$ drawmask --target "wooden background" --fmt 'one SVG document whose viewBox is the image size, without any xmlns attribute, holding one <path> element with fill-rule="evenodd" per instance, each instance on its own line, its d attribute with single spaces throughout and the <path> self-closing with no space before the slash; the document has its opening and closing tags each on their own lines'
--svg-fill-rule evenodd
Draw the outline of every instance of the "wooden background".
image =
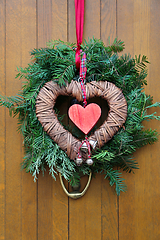
<svg viewBox="0 0 160 240">
<path fill-rule="evenodd" d="M 128 192 L 118 197 L 103 176 L 98 175 L 92 180 L 90 188 L 84 197 L 78 200 L 68 199 L 61 188 L 58 178 L 56 182 L 46 173 L 44 177 L 40 175 L 38 180 L 35 184 L 31 175 L 20 170 L 20 164 L 23 158 L 22 139 L 16 130 L 17 126 L 16 119 L 9 118 L 8 111 L 1 107 L 0 112 L 0 239 L 13 240 L 49 240 L 53 239 L 86 240 L 160 240 L 160 234 L 160 156 L 159 152 L 160 142 L 152 146 L 145 146 L 135 154 L 141 168 L 133 174 L 124 174 L 128 188 Z M 74 0 L 0 0 L 0 94 L 9 96 L 15 95 L 22 85 L 20 81 L 15 79 L 17 65 L 25 67 L 30 60 L 29 51 L 34 48 L 46 46 L 46 42 L 52 39 L 59 39 L 72 42 L 76 41 L 75 31 Z M 159 65 L 160 41 L 160 0 L 85 0 L 85 13 L 84 38 L 92 37 L 101 38 L 107 44 L 108 35 L 112 41 L 117 36 L 126 43 L 125 52 L 129 53 L 134 56 L 136 54 L 146 54 L 151 62 L 149 66 L 148 85 L 145 91 L 154 96 L 154 101 L 160 101 L 159 93 L 160 83 Z M 145 124 L 149 127 L 156 128 L 160 133 L 160 127 L 157 121 Z"/>
</svg>

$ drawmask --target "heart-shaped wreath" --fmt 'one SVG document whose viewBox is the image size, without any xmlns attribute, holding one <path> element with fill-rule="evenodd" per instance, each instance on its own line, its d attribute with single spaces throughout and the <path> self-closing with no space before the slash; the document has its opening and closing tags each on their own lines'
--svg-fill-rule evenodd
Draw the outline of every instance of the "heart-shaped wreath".
<svg viewBox="0 0 160 240">
<path fill-rule="evenodd" d="M 85 163 L 78 167 L 73 160 L 77 154 L 79 146 L 81 142 L 75 134 L 73 135 L 67 131 L 68 126 L 61 127 L 61 118 L 54 106 L 58 95 L 67 95 L 76 97 L 78 101 L 82 101 L 82 97 L 80 85 L 78 82 L 79 74 L 75 65 L 75 45 L 58 41 L 51 42 L 48 48 L 34 49 L 31 54 L 36 59 L 24 69 L 20 68 L 17 77 L 24 78 L 28 82 L 24 83 L 22 91 L 15 97 L 0 97 L 0 104 L 8 108 L 13 116 L 18 114 L 19 126 L 24 138 L 25 155 L 22 167 L 32 174 L 35 180 L 41 169 L 43 172 L 48 164 L 50 174 L 55 178 L 55 173 L 60 172 L 72 185 L 79 181 L 81 173 L 87 174 L 91 171 L 97 173 L 104 173 L 105 177 L 109 179 L 111 186 L 115 184 L 117 194 L 126 189 L 125 183 L 121 177 L 121 172 L 114 167 L 118 167 L 130 173 L 139 166 L 132 156 L 136 149 L 148 144 L 154 143 L 157 139 L 157 132 L 154 130 L 145 130 L 142 124 L 143 120 L 158 119 L 160 118 L 154 114 L 147 115 L 147 108 L 160 106 L 159 103 L 152 103 L 152 97 L 145 94 L 142 86 L 147 83 L 145 79 L 147 75 L 146 66 L 147 60 L 146 56 L 133 58 L 126 54 L 119 57 L 117 53 L 124 49 L 124 43 L 115 39 L 114 43 L 110 46 L 105 47 L 102 40 L 92 39 L 81 46 L 82 52 L 85 52 L 87 61 L 86 90 L 87 98 L 94 96 L 104 98 L 108 103 L 110 109 L 108 116 L 100 128 L 95 131 L 88 139 L 98 143 L 96 148 L 92 150 L 92 159 L 95 161 L 91 167 Z"/>
<path fill-rule="evenodd" d="M 76 98 L 79 102 L 83 101 L 81 88 L 79 83 L 72 80 L 70 84 L 65 84 L 67 86 L 61 87 L 53 81 L 46 83 L 44 87 L 40 91 L 37 98 L 36 105 L 36 112 L 38 119 L 41 123 L 44 129 L 48 134 L 58 145 L 61 149 L 65 151 L 70 159 L 75 160 L 80 146 L 81 142 L 77 139 L 60 124 L 53 108 L 56 102 L 57 97 L 61 95 L 71 96 Z M 102 126 L 94 132 L 95 133 L 88 138 L 89 143 L 92 141 L 96 143 L 99 149 L 106 143 L 111 140 L 114 135 L 123 124 L 125 122 L 127 114 L 127 107 L 126 100 L 121 90 L 117 88 L 114 84 L 106 81 L 101 81 L 97 82 L 93 81 L 86 84 L 87 99 L 92 98 L 96 96 L 104 98 L 108 103 L 110 110 L 107 118 L 104 122 Z M 91 121 L 90 116 L 85 116 L 85 119 Z M 83 110 L 88 108 L 83 108 L 79 105 Z M 85 132 L 88 133 L 89 131 Z"/>
</svg>

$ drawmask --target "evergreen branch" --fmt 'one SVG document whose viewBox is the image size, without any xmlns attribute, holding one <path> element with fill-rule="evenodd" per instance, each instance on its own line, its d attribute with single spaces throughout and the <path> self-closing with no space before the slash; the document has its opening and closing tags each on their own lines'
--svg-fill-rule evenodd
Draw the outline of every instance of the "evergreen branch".
<svg viewBox="0 0 160 240">
<path fill-rule="evenodd" d="M 123 78 L 123 82 L 124 80 L 129 74 L 130 73 L 134 70 L 140 71 L 139 70 L 139 68 L 142 72 L 146 67 L 146 63 L 150 63 L 147 61 L 147 57 L 143 55 L 141 60 L 141 55 L 138 56 L 140 57 L 135 56 L 135 58 L 134 62 L 135 62 L 133 66 L 128 70 Z"/>
<path fill-rule="evenodd" d="M 133 61 L 132 57 L 131 59 L 129 58 L 128 60 L 123 62 L 122 65 L 120 65 L 117 69 L 117 71 L 120 71 L 121 68 L 124 67 L 131 62 L 133 62 Z M 123 57 L 123 56 L 122 55 L 122 57 Z"/>
<path fill-rule="evenodd" d="M 44 83 L 46 81 L 42 81 L 38 86 L 34 92 L 34 93 L 31 98 L 30 100 L 34 98 L 37 93 L 37 91 L 38 93 L 40 88 Z"/>
<path fill-rule="evenodd" d="M 119 75 L 119 74 L 115 66 L 111 60 L 110 58 L 109 60 L 113 67 L 113 71 L 114 69 L 118 77 Z"/>
<path fill-rule="evenodd" d="M 21 107 L 21 104 L 23 107 L 24 100 L 23 96 L 19 94 L 15 95 L 17 96 L 12 97 L 0 96 L 0 106 L 3 106 L 9 109 L 10 109 L 10 113 L 16 109 L 16 108 Z"/>
<path fill-rule="evenodd" d="M 127 157 L 126 161 L 124 157 L 121 157 L 121 158 L 124 163 L 125 164 L 120 164 L 120 167 L 124 169 L 122 170 L 130 173 L 133 172 L 134 173 L 133 169 L 138 169 L 138 163 L 133 160 L 134 159 L 128 158 Z"/>
<path fill-rule="evenodd" d="M 104 171 L 105 177 L 106 178 L 108 178 L 111 186 L 113 186 L 115 183 L 115 189 L 118 196 L 120 195 L 120 192 L 125 192 L 127 190 L 126 185 L 124 182 L 124 180 L 125 179 L 121 178 L 121 173 L 117 170 L 113 170 L 112 168 L 108 168 L 110 169 L 107 169 L 107 171 Z"/>
<path fill-rule="evenodd" d="M 145 107 L 145 109 L 148 109 L 154 107 L 160 107 L 160 102 L 155 102 L 157 103 L 151 104 Z"/>
<path fill-rule="evenodd" d="M 109 50 L 115 53 L 123 51 L 125 47 L 125 45 L 123 41 L 119 40 L 116 38 L 115 39 L 112 45 L 108 46 L 107 49 L 108 50 Z"/>
<path fill-rule="evenodd" d="M 53 49 L 58 46 L 59 47 L 61 47 L 65 49 L 66 47 L 70 49 L 71 50 L 72 50 L 76 47 L 76 43 L 65 42 L 59 39 L 60 40 L 52 40 L 47 43 L 47 45 L 49 48 L 53 48 Z"/>
</svg>

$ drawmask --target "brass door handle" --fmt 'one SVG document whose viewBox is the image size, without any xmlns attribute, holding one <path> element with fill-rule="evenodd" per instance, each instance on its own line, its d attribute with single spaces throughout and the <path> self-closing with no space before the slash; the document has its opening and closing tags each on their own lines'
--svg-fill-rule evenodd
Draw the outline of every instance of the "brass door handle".
<svg viewBox="0 0 160 240">
<path fill-rule="evenodd" d="M 89 176 L 88 181 L 84 189 L 80 194 L 80 192 L 76 193 L 78 192 L 74 193 L 74 192 L 69 193 L 65 187 L 63 182 L 61 173 L 59 173 L 60 181 L 63 189 L 67 196 L 73 199 L 77 199 L 83 196 L 86 192 L 89 186 L 91 180 L 92 172 L 90 172 Z"/>
</svg>

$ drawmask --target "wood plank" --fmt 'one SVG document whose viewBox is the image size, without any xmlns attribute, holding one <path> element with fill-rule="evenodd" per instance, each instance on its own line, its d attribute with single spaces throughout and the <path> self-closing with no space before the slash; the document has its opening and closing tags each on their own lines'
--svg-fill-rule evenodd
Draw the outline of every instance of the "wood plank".
<svg viewBox="0 0 160 240">
<path fill-rule="evenodd" d="M 1 115 L 0 122 L 0 217 L 0 240 L 5 239 L 5 109 L 1 107 L 0 110 L 0 117 Z M 0 2 L 0 49 L 0 57 L 1 55 L 0 62 L 0 73 L 1 77 L 0 86 L 0 93 L 1 95 L 5 95 L 5 2 L 4 0 Z"/>
<path fill-rule="evenodd" d="M 89 189 L 88 190 L 86 194 L 81 198 L 76 200 L 70 199 L 69 200 L 69 239 L 79 240 L 82 239 L 90 240 L 91 239 L 99 239 L 101 235 L 101 175 L 97 174 L 95 178 L 92 178 Z M 81 179 L 82 183 L 83 185 L 83 179 Z"/>
<path fill-rule="evenodd" d="M 82 239 L 100 239 L 101 233 L 101 175 L 96 175 L 96 178 L 93 178 L 90 184 L 90 186 L 86 194 L 82 198 L 75 200 L 69 198 L 69 239 L 73 240 Z M 85 7 L 84 28 L 84 32 L 83 39 L 88 40 L 88 37 L 91 38 L 93 37 L 100 38 L 100 1 L 94 1 L 88 0 L 90 1 L 85 1 Z M 73 8 L 74 2 L 73 0 L 69 2 L 69 6 L 68 10 L 69 14 L 68 19 L 69 17 L 69 41 L 73 41 L 75 38 L 75 28 L 73 23 L 74 15 L 75 14 Z M 81 179 L 83 186 L 85 181 L 86 180 Z"/>
<path fill-rule="evenodd" d="M 109 181 L 102 176 L 102 211 L 101 215 L 102 221 L 102 233 L 101 239 L 106 240 L 117 240 L 118 238 L 118 228 L 119 210 L 119 199 L 116 194 L 114 187 L 112 187 L 109 185 Z"/>
<path fill-rule="evenodd" d="M 155 0 L 154 0 L 150 2 L 150 25 L 149 44 L 149 60 L 151 64 L 149 64 L 149 70 L 148 85 L 146 90 L 147 92 L 148 93 L 154 96 L 154 101 L 159 101 L 159 61 L 158 63 L 159 55 L 159 49 L 160 33 L 159 35 L 160 18 L 158 12 L 160 9 L 160 4 Z M 159 130 L 159 125 L 157 121 L 156 124 Z M 159 112 L 159 109 L 156 109 L 157 112 Z M 152 87 L 152 84 L 154 84 L 154 87 Z"/>
<path fill-rule="evenodd" d="M 134 37 L 134 25 L 133 27 L 134 21 L 133 11 L 134 7 L 134 0 L 130 0 L 129 2 L 126 0 L 121 0 L 121 2 L 119 1 L 117 1 L 117 33 L 118 39 L 121 39 L 125 44 L 125 49 L 123 53 L 130 53 L 132 56 L 134 52 L 134 43 L 133 45 Z"/>
<path fill-rule="evenodd" d="M 95 1 L 90 0 L 86 1 L 85 0 L 85 4 L 84 21 L 84 32 L 83 39 L 89 40 L 87 39 L 89 38 L 93 38 L 94 35 L 94 37 L 99 39 L 100 37 L 100 2 L 99 0 Z"/>
<path fill-rule="evenodd" d="M 126 180 L 126 185 L 127 183 L 128 190 L 125 194 L 121 194 L 120 198 L 119 199 L 119 239 L 122 240 L 129 239 L 136 239 L 134 238 L 135 220 L 135 214 L 134 216 L 135 206 L 134 202 L 135 196 L 135 179 L 137 176 L 137 170 L 135 175 L 123 172 L 123 176 Z M 117 32 L 118 38 L 125 42 L 125 48 L 124 53 L 130 53 L 133 57 L 134 51 L 134 18 L 133 14 L 134 6 L 134 0 L 129 1 L 123 0 L 121 2 L 117 2 Z"/>
<path fill-rule="evenodd" d="M 119 209 L 120 207 L 119 216 L 119 239 L 126 239 L 131 237 L 132 235 L 132 239 L 136 239 L 134 238 L 135 220 L 135 216 L 134 212 L 136 211 L 134 202 L 135 198 L 135 180 L 137 176 L 138 172 L 136 171 L 136 175 L 123 173 L 123 175 L 126 180 L 127 185 L 128 189 L 127 193 L 121 195 L 119 200 Z M 117 24 L 118 28 L 117 29 L 118 35 L 125 43 L 125 51 L 123 52 L 130 53 L 133 57 L 134 51 L 134 17 L 133 13 L 134 9 L 134 1 L 130 1 L 129 5 L 127 1 L 123 0 L 121 5 L 118 2 L 117 15 L 118 15 Z"/>
<path fill-rule="evenodd" d="M 60 181 L 57 175 L 57 179 L 56 182 L 52 179 L 53 184 L 52 185 L 52 196 L 53 200 L 52 205 L 52 223 L 53 221 L 52 237 L 54 239 L 67 240 L 68 238 L 68 198 L 64 192 L 60 184 Z"/>
<path fill-rule="evenodd" d="M 67 24 L 68 26 L 67 20 L 68 22 L 67 15 L 68 11 L 67 2 L 69 1 L 57 0 L 52 0 L 52 32 L 51 39 L 55 40 L 59 40 L 59 39 L 63 41 L 67 41 Z"/>
<path fill-rule="evenodd" d="M 75 24 L 75 5 L 74 0 L 68 0 L 68 36 L 67 41 L 74 43 L 77 43 L 76 35 Z"/>
<path fill-rule="evenodd" d="M 45 47 L 47 42 L 51 40 L 52 36 L 52 0 L 44 1 L 46 0 L 38 0 L 37 5 L 37 40 L 37 46 L 38 48 Z"/>
<path fill-rule="evenodd" d="M 152 146 L 146 146 L 140 158 L 141 164 L 141 174 L 138 179 L 141 184 L 138 184 L 136 204 L 138 201 L 138 207 L 136 215 L 137 221 L 137 230 L 136 235 L 137 239 L 141 239 L 142 237 L 145 239 L 159 239 L 160 235 L 160 212 L 159 203 L 160 193 L 159 189 L 160 179 L 159 171 L 158 171 L 160 164 L 158 159 L 159 157 L 159 152 L 160 142 Z M 159 89 L 160 85 L 159 81 L 160 81 L 159 73 L 156 68 L 159 68 L 158 60 L 160 56 L 156 53 L 160 51 L 159 43 L 160 37 L 157 33 L 159 32 L 160 22 L 159 14 L 160 8 L 160 4 L 156 1 L 152 1 L 148 0 L 146 1 L 142 1 L 140 5 L 138 1 L 135 1 L 135 8 L 136 12 L 135 21 L 137 20 L 137 14 L 138 12 L 139 27 L 137 26 L 136 30 L 137 30 L 136 34 L 141 33 L 139 40 L 140 44 L 138 45 L 135 40 L 135 51 L 138 50 L 143 54 L 147 55 L 151 64 L 147 67 L 149 67 L 148 81 L 148 85 L 145 89 L 146 93 L 153 95 L 155 101 L 159 101 L 159 91 L 156 90 Z M 146 128 L 150 128 L 157 129 L 160 133 L 160 127 L 158 121 L 154 121 L 145 123 Z M 150 113 L 155 111 L 155 109 L 151 109 Z M 160 110 L 156 109 L 159 115 L 160 115 Z M 142 215 L 138 214 L 138 209 L 141 214 Z"/>
<path fill-rule="evenodd" d="M 117 36 L 117 32 L 116 26 L 117 22 L 116 15 L 116 0 L 102 0 L 101 3 L 101 21 L 100 19 L 101 27 L 101 38 L 105 45 L 108 45 L 108 37 L 110 40 L 111 45 L 113 41 Z"/>
<path fill-rule="evenodd" d="M 38 177 L 38 238 L 41 239 L 47 238 L 50 239 L 52 238 L 52 231 L 53 227 L 52 216 L 52 181 L 53 181 L 49 175 L 47 170 L 47 172 L 44 176 L 41 172 Z M 38 28 L 37 37 L 37 46 L 38 48 L 47 46 L 46 45 L 46 41 L 47 43 L 50 39 L 51 41 L 52 26 L 51 21 L 52 23 L 52 1 L 45 2 L 44 0 L 40 0 L 36 3 L 38 3 L 37 8 L 37 30 Z M 46 224 L 47 224 L 47 228 L 42 227 Z"/>
<path fill-rule="evenodd" d="M 21 135 L 17 133 L 17 120 L 12 118 L 8 116 L 8 112 L 7 110 L 6 125 L 6 187 L 6 239 L 21 239 L 22 235 L 22 216 L 21 212 L 22 196 L 22 174 L 20 170 L 20 165 L 22 158 L 22 140 Z M 16 74 L 16 66 L 21 66 L 21 24 L 22 20 L 21 7 L 21 0 L 6 1 L 6 5 L 6 96 L 14 96 L 17 92 L 18 89 L 21 89 L 21 82 L 14 79 Z"/>
<path fill-rule="evenodd" d="M 57 175 L 57 181 L 55 182 L 52 178 L 47 172 L 43 177 L 41 173 L 38 179 L 38 239 L 68 239 L 68 199 L 61 188 L 59 180 Z M 39 0 L 38 3 L 38 47 L 42 47 L 46 46 L 46 42 L 57 39 L 60 39 L 67 42 L 67 3 L 61 0 L 57 1 L 58 0 L 49 1 Z M 43 227 L 47 224 L 47 228 Z"/>
<path fill-rule="evenodd" d="M 37 183 L 33 183 L 33 178 L 29 173 L 25 173 L 25 169 L 22 172 L 22 239 L 25 240 L 32 239 L 36 239 L 37 237 Z M 22 48 L 21 49 L 22 67 L 26 67 L 30 61 L 30 56 L 29 52 L 34 48 L 36 47 L 36 1 L 30 0 L 24 0 L 22 4 L 22 8 L 21 10 L 22 14 L 21 39 L 21 44 Z"/>
<path fill-rule="evenodd" d="M 47 239 L 52 239 L 53 235 L 53 224 L 52 205 L 54 203 L 52 199 L 52 183 L 53 179 L 50 178 L 52 177 L 48 174 L 48 170 L 43 177 L 42 172 L 38 177 L 38 239 Z M 48 227 L 43 227 L 46 226 Z"/>
<path fill-rule="evenodd" d="M 151 154 L 153 146 L 146 146 L 145 148 L 140 150 L 136 155 L 140 166 L 140 171 L 138 171 L 137 177 L 135 180 L 136 187 L 135 190 L 135 210 L 136 208 L 135 215 L 135 227 L 134 234 L 135 238 L 140 239 L 145 239 L 152 238 L 153 234 L 152 229 L 152 223 L 148 220 L 151 219 L 153 214 L 152 209 L 153 201 L 151 193 L 152 191 L 152 184 L 150 180 L 148 180 L 152 178 L 152 174 L 150 170 L 152 166 L 152 159 Z M 134 2 L 134 12 L 133 10 L 134 16 L 134 55 L 143 54 L 149 57 L 150 51 L 149 39 L 150 31 L 150 0 L 143 0 L 139 2 L 136 0 Z M 147 122 L 146 127 L 150 129 L 151 124 Z M 151 190 L 147 191 L 147 188 Z M 146 86 L 145 90 L 148 88 Z M 150 73 L 150 68 L 149 71 Z"/>
<path fill-rule="evenodd" d="M 102 176 L 102 211 L 101 215 L 102 221 L 102 234 L 101 238 L 105 240 L 114 240 L 118 239 L 118 219 L 119 209 L 118 198 L 115 192 L 114 188 L 112 188 L 109 184 L 108 180 L 104 179 L 104 176 Z M 108 38 L 109 36 L 111 45 L 113 41 L 116 37 L 116 20 L 117 22 L 116 15 L 116 1 L 110 0 L 103 0 L 101 6 L 101 37 L 102 39 L 107 46 L 108 42 Z M 107 107 L 102 105 L 102 112 L 105 112 L 105 108 Z"/>
<path fill-rule="evenodd" d="M 102 177 L 102 211 L 101 215 L 102 221 L 102 225 L 101 238 L 104 239 L 118 239 L 118 215 L 119 211 L 118 206 L 118 198 L 113 187 L 110 186 L 108 180 L 104 179 L 104 174 Z M 116 36 L 116 6 L 115 2 L 111 2 L 105 1 L 106 2 L 102 2 L 101 17 L 101 33 L 105 33 L 103 34 L 102 35 L 105 43 L 108 44 L 108 40 L 107 36 L 111 36 L 110 39 L 110 44 Z M 102 103 L 101 108 L 102 108 L 102 112 L 106 112 L 106 107 Z M 107 20 L 111 20 L 110 24 Z M 104 16 L 107 15 L 107 17 Z"/>
<path fill-rule="evenodd" d="M 150 48 L 149 50 L 150 44 L 149 46 L 150 37 L 149 39 L 150 33 L 150 0 L 145 0 L 147 1 L 141 0 L 142 1 L 135 0 L 134 3 L 134 12 L 133 10 L 134 16 L 134 27 L 133 32 L 134 30 L 134 55 L 139 55 L 141 52 L 141 55 L 147 55 L 149 58 Z"/>
<path fill-rule="evenodd" d="M 138 161 L 141 169 L 137 171 L 135 175 L 125 175 L 128 187 L 128 192 L 120 198 L 120 226 L 119 239 L 139 239 L 159 239 L 160 234 L 159 227 L 159 205 L 158 200 L 160 196 L 159 189 L 158 189 L 160 178 L 157 169 L 159 169 L 159 160 L 158 162 L 159 154 L 159 143 L 152 146 L 146 146 L 136 152 L 135 156 Z M 126 14 L 126 5 L 129 2 L 123 1 L 121 4 L 121 12 L 123 8 L 124 10 L 123 14 L 118 12 L 124 16 L 122 17 L 130 15 L 129 19 L 122 18 L 130 27 L 130 31 L 133 31 L 133 40 L 129 44 L 128 48 L 134 49 L 134 54 L 146 54 L 149 56 L 149 60 L 154 62 L 149 67 L 149 74 L 148 81 L 149 83 L 145 90 L 150 94 L 153 94 L 155 100 L 159 101 L 159 94 L 157 89 L 159 89 L 158 57 L 159 47 L 159 37 L 157 34 L 160 25 L 159 16 L 159 4 L 155 1 L 139 1 L 135 0 L 131 10 Z M 144 125 L 148 128 L 157 128 L 159 131 L 159 123 L 154 121 Z M 129 35 L 127 27 L 125 32 L 123 28 L 123 34 Z M 122 30 L 119 23 L 119 32 Z"/>
</svg>

